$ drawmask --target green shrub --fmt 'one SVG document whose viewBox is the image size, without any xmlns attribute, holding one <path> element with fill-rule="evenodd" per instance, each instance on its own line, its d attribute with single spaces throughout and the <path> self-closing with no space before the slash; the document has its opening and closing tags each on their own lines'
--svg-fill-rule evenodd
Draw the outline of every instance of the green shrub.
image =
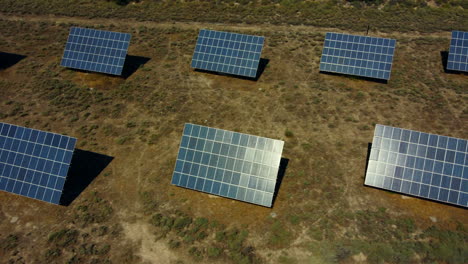
<svg viewBox="0 0 468 264">
<path fill-rule="evenodd" d="M 11 234 L 6 237 L 6 238 L 1 240 L 1 248 L 4 250 L 10 250 L 18 246 L 19 237 L 16 235 L 11 235 Z"/>
<path fill-rule="evenodd" d="M 292 235 L 287 229 L 281 222 L 277 220 L 271 226 L 269 237 L 268 244 L 274 247 L 283 247 L 289 244 L 290 240 L 292 239 Z"/>
<path fill-rule="evenodd" d="M 207 251 L 207 255 L 210 257 L 215 258 L 220 256 L 222 252 L 222 249 L 215 247 L 209 247 Z"/>
<path fill-rule="evenodd" d="M 285 136 L 288 137 L 289 137 L 289 138 L 294 136 L 293 132 L 287 129 L 285 132 Z"/>
<path fill-rule="evenodd" d="M 77 240 L 79 235 L 79 231 L 71 229 L 62 229 L 62 230 L 55 232 L 54 232 L 49 235 L 48 240 L 50 243 L 54 243 L 56 246 L 61 247 L 66 247 L 77 243 Z"/>
</svg>

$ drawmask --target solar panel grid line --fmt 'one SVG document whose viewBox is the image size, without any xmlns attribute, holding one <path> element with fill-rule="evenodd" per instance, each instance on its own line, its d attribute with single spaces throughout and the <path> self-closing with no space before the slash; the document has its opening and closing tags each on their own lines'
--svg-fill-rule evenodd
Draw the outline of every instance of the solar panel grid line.
<svg viewBox="0 0 468 264">
<path fill-rule="evenodd" d="M 421 193 L 421 182 L 413 179 L 405 179 L 404 181 L 412 184 L 415 183 L 420 185 L 414 185 L 418 188 L 416 193 L 410 193 L 410 194 L 421 197 L 425 198 L 429 198 Z M 444 190 L 450 192 L 450 191 L 454 191 L 459 192 L 465 195 L 468 195 L 468 191 L 460 190 L 456 188 L 454 189 L 449 187 L 447 188 L 441 187 L 436 189 L 437 190 L 435 198 L 439 198 L 440 190 Z M 365 184 L 371 186 L 379 187 L 383 187 L 384 184 L 381 182 L 376 182 L 376 178 L 370 178 L 374 181 L 366 181 Z M 393 187 L 389 190 L 402 193 L 407 193 L 410 191 L 408 190 L 404 191 L 403 186 L 400 185 L 396 187 L 397 188 Z M 432 186 L 436 184 L 440 184 L 441 180 L 441 178 L 437 181 L 431 178 L 427 185 Z M 455 204 L 459 204 L 462 200 L 462 196 L 458 195 L 457 200 L 453 203 Z M 453 180 L 450 176 L 446 185 L 451 186 Z M 394 164 L 382 162 L 382 164 L 393 166 Z M 462 183 L 456 183 L 458 184 L 456 185 L 460 184 Z M 461 180 L 463 179 L 459 179 L 457 180 Z M 392 183 L 388 184 L 392 185 Z"/>
<path fill-rule="evenodd" d="M 279 164 L 282 146 L 285 142 L 224 130 L 190 124 L 186 124 L 183 133 L 172 180 L 173 184 L 183 187 L 265 206 L 271 206 Z M 257 155 L 262 152 L 255 152 L 255 148 L 261 148 L 263 152 L 273 153 L 278 156 L 265 155 L 269 157 L 261 160 Z M 273 164 L 277 162 L 278 166 L 264 166 L 269 162 Z M 265 175 L 258 175 L 261 170 Z M 264 144 L 268 141 L 273 144 Z"/>
<path fill-rule="evenodd" d="M 214 71 L 221 72 L 235 73 L 233 74 L 245 75 L 246 70 L 249 73 L 247 73 L 250 77 L 254 77 L 254 76 L 253 72 L 257 70 L 258 66 L 258 64 L 255 60 L 245 59 L 243 60 L 248 61 L 249 61 L 250 67 L 248 67 L 238 66 L 238 71 L 233 70 L 229 70 L 229 67 L 233 67 L 232 64 L 237 63 L 239 59 L 236 57 L 229 56 L 225 56 L 225 61 L 216 63 L 216 67 L 214 68 L 210 68 Z M 208 53 L 200 52 L 198 53 L 203 54 L 203 58 L 200 60 L 200 63 L 209 59 L 210 54 Z M 226 58 L 230 59 L 225 64 Z M 196 62 L 195 63 L 195 68 L 198 68 Z M 244 69 L 244 73 L 242 73 L 242 69 Z"/>
<path fill-rule="evenodd" d="M 77 139 L 59 134 L 32 129 L 13 125 L 5 123 L 0 123 L 0 189 L 9 192 L 35 199 L 57 204 L 59 203 L 62 191 L 66 178 L 71 160 L 71 156 Z"/>
<path fill-rule="evenodd" d="M 233 160 L 238 161 L 242 161 L 242 159 L 240 159 L 232 158 L 228 156 L 218 155 L 221 157 L 230 158 Z M 266 176 L 259 175 L 258 178 L 261 178 L 267 180 L 271 180 L 270 177 Z M 267 170 L 273 171 L 271 170 L 275 168 L 271 166 L 267 166 L 268 168 L 269 169 L 264 168 L 265 172 Z M 214 165 L 206 164 L 205 166 L 214 168 L 218 168 L 215 166 L 218 164 Z M 256 165 L 263 165 L 260 163 L 254 162 L 250 162 Z M 186 154 L 181 154 L 183 155 L 179 157 L 181 158 L 185 158 L 187 154 L 185 153 Z M 235 172 L 235 170 L 233 170 L 225 169 L 232 172 Z M 203 153 L 208 153 L 210 152 L 206 152 L 200 151 Z M 185 150 L 191 150 L 189 149 L 183 148 Z M 248 173 L 250 172 L 245 172 Z M 263 166 L 265 166 L 264 164 Z"/>
<path fill-rule="evenodd" d="M 447 61 L 447 69 L 452 70 L 459 71 L 468 72 L 468 32 L 458 31 L 452 31 L 452 37 L 450 43 L 449 53 Z"/>
<path fill-rule="evenodd" d="M 396 128 L 387 126 L 377 125 L 371 149 L 365 183 L 367 185 L 439 201 L 468 207 L 468 147 L 467 140 L 404 129 Z"/>
<path fill-rule="evenodd" d="M 244 76 L 251 77 L 256 77 L 257 72 L 264 41 L 264 37 L 234 33 L 202 29 L 199 33 L 192 60 L 192 68 L 195 68 Z"/>
<path fill-rule="evenodd" d="M 394 39 L 367 37 L 369 36 L 360 36 L 338 33 L 334 33 L 328 32 L 326 36 L 320 64 L 320 70 L 322 71 L 349 74 L 380 79 L 390 79 L 395 45 L 396 41 Z"/>
<path fill-rule="evenodd" d="M 67 67 L 100 72 L 117 75 L 121 75 L 131 36 L 130 34 L 100 30 L 89 29 L 85 28 L 72 27 L 70 31 L 61 64 L 62 66 Z"/>
</svg>

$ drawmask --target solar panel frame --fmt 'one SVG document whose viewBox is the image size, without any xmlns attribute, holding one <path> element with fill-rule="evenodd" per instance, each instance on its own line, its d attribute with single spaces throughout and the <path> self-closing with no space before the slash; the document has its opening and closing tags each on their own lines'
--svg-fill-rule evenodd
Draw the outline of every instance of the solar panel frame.
<svg viewBox="0 0 468 264">
<path fill-rule="evenodd" d="M 467 140 L 382 125 L 376 125 L 366 173 L 365 185 L 436 201 L 464 207 L 468 207 L 468 145 Z"/>
<path fill-rule="evenodd" d="M 186 123 L 184 129 L 171 183 L 178 186 L 259 205 L 271 208 L 275 190 L 284 142 L 282 141 L 214 128 Z"/>
<path fill-rule="evenodd" d="M 192 59 L 191 66 L 193 68 L 253 78 L 257 76 L 258 69 L 264 44 L 264 37 L 251 35 L 203 29 L 199 33 L 197 41 Z"/>
<path fill-rule="evenodd" d="M 105 73 L 115 75 L 121 75 L 124 65 L 131 37 L 129 33 L 124 33 L 84 28 L 76 27 L 72 27 L 70 31 L 61 62 L 61 66 L 77 69 Z"/>
<path fill-rule="evenodd" d="M 390 79 L 396 43 L 395 39 L 371 37 L 339 33 L 329 32 L 326 33 L 324 45 L 320 62 L 320 71 L 338 73 L 366 77 L 370 78 L 388 80 Z"/>
<path fill-rule="evenodd" d="M 72 137 L 62 135 L 14 125 L 6 123 L 0 122 L 0 190 L 43 201 L 55 204 L 59 204 L 65 182 L 72 158 L 77 139 Z"/>
<path fill-rule="evenodd" d="M 468 32 L 458 31 L 452 31 L 452 35 L 447 62 L 447 69 L 457 71 L 468 72 Z"/>
</svg>

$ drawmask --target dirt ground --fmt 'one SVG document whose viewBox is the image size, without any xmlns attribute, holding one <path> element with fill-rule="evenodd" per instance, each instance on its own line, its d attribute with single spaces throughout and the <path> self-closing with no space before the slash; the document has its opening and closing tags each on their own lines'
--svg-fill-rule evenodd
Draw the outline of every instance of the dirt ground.
<svg viewBox="0 0 468 264">
<path fill-rule="evenodd" d="M 376 123 L 468 139 L 468 75 L 443 72 L 443 52 L 449 47 L 450 31 L 430 34 L 369 32 L 374 36 L 396 38 L 397 42 L 391 80 L 386 84 L 354 77 L 318 73 L 318 66 L 325 33 L 339 29 L 301 26 L 245 25 L 189 23 L 160 23 L 43 16 L 16 16 L 0 15 L 0 51 L 26 56 L 0 72 L 0 121 L 70 135 L 78 138 L 78 149 L 84 151 L 84 163 L 74 163 L 77 178 L 90 181 L 67 206 L 57 206 L 0 191 L 0 263 L 239 263 L 403 263 L 407 260 L 392 257 L 404 254 L 394 245 L 389 257 L 373 255 L 373 244 L 414 243 L 408 258 L 412 263 L 450 262 L 450 258 L 428 257 L 430 246 L 446 241 L 428 229 L 457 237 L 450 241 L 461 247 L 462 256 L 468 254 L 466 224 L 468 220 L 466 209 L 411 197 L 363 186 L 368 147 Z M 289 162 L 273 207 L 267 208 L 171 186 L 170 182 L 183 126 L 187 122 L 283 140 L 285 144 L 283 155 Z M 267 38 L 262 57 L 269 60 L 258 81 L 195 71 L 189 67 L 198 31 L 201 27 L 262 35 Z M 125 78 L 66 69 L 59 66 L 69 28 L 72 24 L 132 33 Z M 216 223 L 206 229 L 207 237 L 187 242 L 188 231 L 176 231 L 154 225 L 154 214 L 177 218 L 181 215 Z M 234 252 L 235 245 L 216 238 L 217 233 L 232 229 L 244 230 L 248 233 L 239 254 Z M 374 225 L 376 229 L 367 230 L 367 225 Z"/>
</svg>

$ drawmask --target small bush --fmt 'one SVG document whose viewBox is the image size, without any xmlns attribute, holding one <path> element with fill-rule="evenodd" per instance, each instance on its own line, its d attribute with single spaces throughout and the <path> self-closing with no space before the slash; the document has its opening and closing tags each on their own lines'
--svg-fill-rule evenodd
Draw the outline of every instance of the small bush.
<svg viewBox="0 0 468 264">
<path fill-rule="evenodd" d="M 222 252 L 222 249 L 215 247 L 209 247 L 207 251 L 207 255 L 210 257 L 215 258 L 220 256 Z"/>
<path fill-rule="evenodd" d="M 48 249 L 44 255 L 46 259 L 46 260 L 50 260 L 55 258 L 61 256 L 61 250 L 57 248 L 53 248 L 55 249 Z"/>
<path fill-rule="evenodd" d="M 290 138 L 294 136 L 293 132 L 287 129 L 285 132 L 285 136 Z"/>
<path fill-rule="evenodd" d="M 179 248 L 181 244 L 180 241 L 172 240 L 172 238 L 169 242 L 169 247 L 170 249 L 174 249 Z"/>
<path fill-rule="evenodd" d="M 14 248 L 18 245 L 18 240 L 19 240 L 18 236 L 14 235 L 8 235 L 6 238 L 1 241 L 1 248 L 4 250 L 10 250 Z"/>
<path fill-rule="evenodd" d="M 71 229 L 63 229 L 61 230 L 50 234 L 48 240 L 49 242 L 53 243 L 59 247 L 66 247 L 71 245 L 76 244 L 79 235 L 79 231 Z"/>
<path fill-rule="evenodd" d="M 192 218 L 188 217 L 180 217 L 182 218 L 177 218 L 174 223 L 174 228 L 179 231 L 183 230 L 184 229 L 192 223 Z"/>
</svg>

